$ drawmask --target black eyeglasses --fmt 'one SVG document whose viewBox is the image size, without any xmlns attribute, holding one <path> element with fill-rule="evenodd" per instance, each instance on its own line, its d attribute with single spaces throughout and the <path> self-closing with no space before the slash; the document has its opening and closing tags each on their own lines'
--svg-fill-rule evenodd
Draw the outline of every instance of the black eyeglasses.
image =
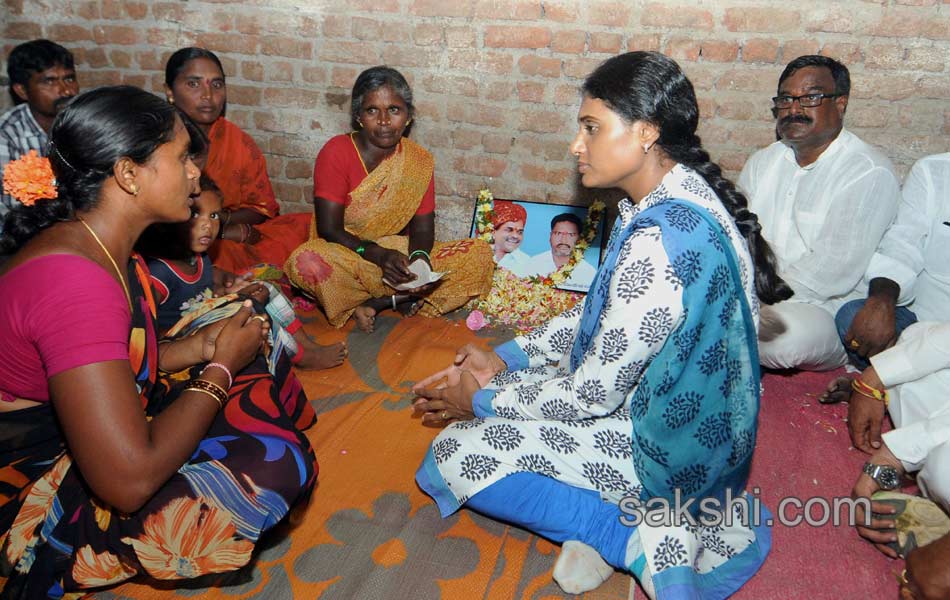
<svg viewBox="0 0 950 600">
<path fill-rule="evenodd" d="M 801 107 L 805 108 L 816 107 L 822 104 L 824 98 L 834 98 L 845 95 L 840 93 L 829 94 L 823 93 L 815 93 L 797 96 L 783 95 L 777 96 L 772 98 L 773 107 L 777 109 L 789 109 L 795 101 L 798 101 Z"/>
</svg>

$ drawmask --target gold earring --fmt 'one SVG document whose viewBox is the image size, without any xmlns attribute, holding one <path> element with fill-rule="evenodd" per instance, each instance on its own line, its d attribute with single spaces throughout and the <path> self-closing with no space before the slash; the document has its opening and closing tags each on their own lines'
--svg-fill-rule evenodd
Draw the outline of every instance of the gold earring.
<svg viewBox="0 0 950 600">
<path fill-rule="evenodd" d="M 412 118 L 411 118 L 406 122 L 406 126 L 409 126 L 412 122 Z"/>
<path fill-rule="evenodd" d="M 172 97 L 168 97 L 167 99 L 168 103 L 173 105 L 174 103 L 174 98 Z"/>
<path fill-rule="evenodd" d="M 133 195 L 137 196 L 139 192 L 139 190 L 137 184 L 133 183 L 129 186 Z"/>
<path fill-rule="evenodd" d="M 644 143 L 643 146 L 643 151 L 645 155 L 648 154 L 651 144 Z"/>
</svg>

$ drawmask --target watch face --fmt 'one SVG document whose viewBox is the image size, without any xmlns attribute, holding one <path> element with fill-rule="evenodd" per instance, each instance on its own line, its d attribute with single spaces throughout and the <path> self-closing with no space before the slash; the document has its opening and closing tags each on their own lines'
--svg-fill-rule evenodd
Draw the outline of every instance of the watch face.
<svg viewBox="0 0 950 600">
<path fill-rule="evenodd" d="M 885 490 L 892 490 L 897 488 L 900 482 L 900 479 L 896 470 L 892 467 L 881 467 L 876 479 L 880 486 Z"/>
</svg>

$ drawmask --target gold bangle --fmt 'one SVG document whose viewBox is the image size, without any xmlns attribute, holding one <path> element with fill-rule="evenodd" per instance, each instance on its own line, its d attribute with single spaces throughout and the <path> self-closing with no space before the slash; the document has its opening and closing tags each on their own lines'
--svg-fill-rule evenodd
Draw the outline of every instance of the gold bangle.
<svg viewBox="0 0 950 600">
<path fill-rule="evenodd" d="M 228 399 L 227 391 L 219 385 L 209 381 L 201 379 L 193 379 L 186 388 L 187 389 L 201 390 L 214 395 L 218 400 L 221 406 L 227 403 Z"/>
<path fill-rule="evenodd" d="M 219 406 L 219 410 L 223 409 L 224 404 L 220 398 L 214 393 L 210 391 L 196 387 L 188 387 L 183 391 L 187 391 L 198 392 L 204 394 L 212 398 Z"/>
</svg>

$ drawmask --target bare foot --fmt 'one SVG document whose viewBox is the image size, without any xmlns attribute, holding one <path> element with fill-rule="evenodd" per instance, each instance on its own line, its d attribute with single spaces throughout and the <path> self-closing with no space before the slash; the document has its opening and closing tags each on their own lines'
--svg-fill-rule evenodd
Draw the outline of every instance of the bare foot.
<svg viewBox="0 0 950 600">
<path fill-rule="evenodd" d="M 338 366 L 344 362 L 348 353 L 345 343 L 341 342 L 325 346 L 317 343 L 308 337 L 300 339 L 295 336 L 298 342 L 299 350 L 302 354 L 300 359 L 295 366 L 305 370 L 319 370 L 332 368 Z"/>
<path fill-rule="evenodd" d="M 835 404 L 848 399 L 850 396 L 852 379 L 847 377 L 837 377 L 829 383 L 825 392 L 818 397 L 819 403 L 826 404 Z"/>
<path fill-rule="evenodd" d="M 373 307 L 363 305 L 356 308 L 353 314 L 359 328 L 361 330 L 367 333 L 372 333 L 374 328 L 375 318 L 377 312 Z"/>
</svg>

